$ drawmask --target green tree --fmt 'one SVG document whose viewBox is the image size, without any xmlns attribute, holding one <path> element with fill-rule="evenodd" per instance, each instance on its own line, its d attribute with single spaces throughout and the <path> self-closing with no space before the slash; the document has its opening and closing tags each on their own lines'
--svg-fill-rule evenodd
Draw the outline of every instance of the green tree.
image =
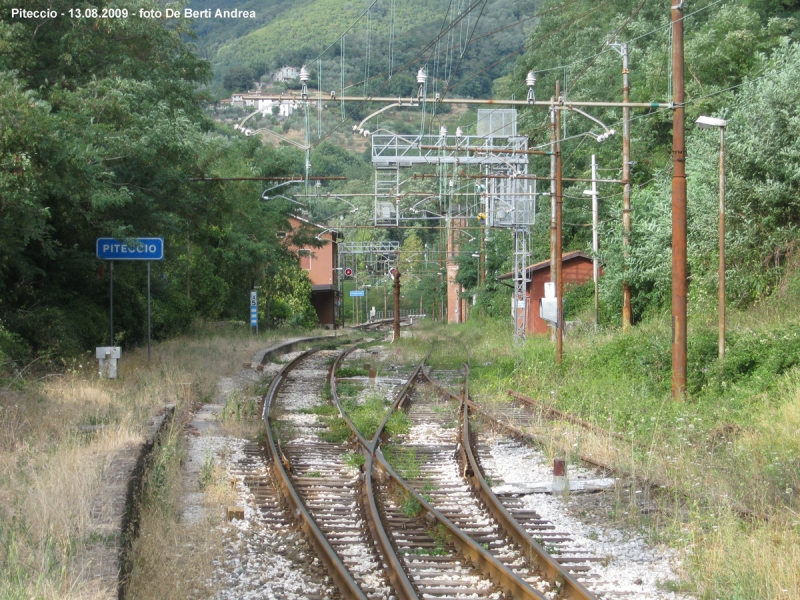
<svg viewBox="0 0 800 600">
<path fill-rule="evenodd" d="M 248 67 L 242 66 L 234 66 L 225 76 L 223 82 L 224 87 L 229 90 L 235 92 L 248 91 L 253 85 L 255 77 L 252 70 Z"/>
</svg>

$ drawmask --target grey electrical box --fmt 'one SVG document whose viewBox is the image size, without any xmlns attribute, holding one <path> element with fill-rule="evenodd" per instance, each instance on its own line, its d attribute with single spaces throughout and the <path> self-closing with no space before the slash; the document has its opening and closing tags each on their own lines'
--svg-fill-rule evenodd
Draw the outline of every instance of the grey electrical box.
<svg viewBox="0 0 800 600">
<path fill-rule="evenodd" d="M 557 298 L 540 298 L 539 303 L 539 308 L 540 318 L 557 326 L 558 320 L 558 305 Z"/>
<path fill-rule="evenodd" d="M 121 357 L 121 347 L 96 347 L 96 357 L 99 362 L 99 374 L 101 378 L 105 377 L 106 378 L 112 379 L 117 377 L 117 362 Z"/>
</svg>

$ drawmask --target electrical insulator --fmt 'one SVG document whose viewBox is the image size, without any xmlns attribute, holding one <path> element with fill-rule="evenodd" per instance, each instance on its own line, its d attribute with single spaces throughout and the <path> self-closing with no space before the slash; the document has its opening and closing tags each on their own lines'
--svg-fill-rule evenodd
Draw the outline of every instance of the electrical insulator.
<svg viewBox="0 0 800 600">
<path fill-rule="evenodd" d="M 528 91 L 527 100 L 528 104 L 535 104 L 535 97 L 534 88 L 536 81 L 535 75 L 533 71 L 529 71 L 526 78 L 526 84 L 528 87 Z"/>
<path fill-rule="evenodd" d="M 418 85 L 418 100 L 422 100 L 424 93 L 424 89 L 427 76 L 423 68 L 420 68 L 418 72 L 416 77 Z"/>
<path fill-rule="evenodd" d="M 439 131 L 440 136 L 445 137 L 447 134 L 447 129 L 445 126 L 441 126 L 440 129 L 440 133 Z"/>
<path fill-rule="evenodd" d="M 456 137 L 459 138 L 463 136 L 463 131 L 461 127 L 459 125 L 456 130 Z"/>
<path fill-rule="evenodd" d="M 308 100 L 308 90 L 307 83 L 310 78 L 309 72 L 304 65 L 300 72 L 300 80 L 302 84 L 301 97 L 304 101 Z"/>
</svg>

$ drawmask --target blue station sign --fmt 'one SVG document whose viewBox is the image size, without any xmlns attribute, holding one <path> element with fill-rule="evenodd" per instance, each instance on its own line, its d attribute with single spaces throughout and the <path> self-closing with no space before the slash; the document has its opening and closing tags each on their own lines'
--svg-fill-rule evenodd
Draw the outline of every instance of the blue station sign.
<svg viewBox="0 0 800 600">
<path fill-rule="evenodd" d="M 364 294 L 364 290 L 351 290 L 348 294 L 352 297 L 364 297 L 365 293 Z"/>
<path fill-rule="evenodd" d="M 118 240 L 114 238 L 97 238 L 96 243 L 96 254 L 98 258 L 106 260 L 135 260 L 156 261 L 164 259 L 164 243 L 163 238 L 132 238 L 126 242 Z"/>
</svg>

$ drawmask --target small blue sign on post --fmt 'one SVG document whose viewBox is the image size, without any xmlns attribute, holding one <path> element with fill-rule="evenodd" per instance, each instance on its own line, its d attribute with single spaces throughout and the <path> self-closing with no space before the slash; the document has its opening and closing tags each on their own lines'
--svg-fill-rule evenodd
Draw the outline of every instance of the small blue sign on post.
<svg viewBox="0 0 800 600">
<path fill-rule="evenodd" d="M 257 291 L 253 289 L 250 294 L 250 322 L 251 328 L 255 327 L 258 332 L 258 310 Z"/>
<path fill-rule="evenodd" d="M 363 297 L 365 294 L 364 290 L 351 290 L 349 293 L 350 297 Z"/>
<path fill-rule="evenodd" d="M 128 243 L 112 238 L 97 238 L 96 243 L 96 253 L 98 258 L 106 260 L 144 260 L 148 261 L 164 259 L 164 243 L 163 238 L 158 237 L 156 238 L 134 238 Z"/>
</svg>

